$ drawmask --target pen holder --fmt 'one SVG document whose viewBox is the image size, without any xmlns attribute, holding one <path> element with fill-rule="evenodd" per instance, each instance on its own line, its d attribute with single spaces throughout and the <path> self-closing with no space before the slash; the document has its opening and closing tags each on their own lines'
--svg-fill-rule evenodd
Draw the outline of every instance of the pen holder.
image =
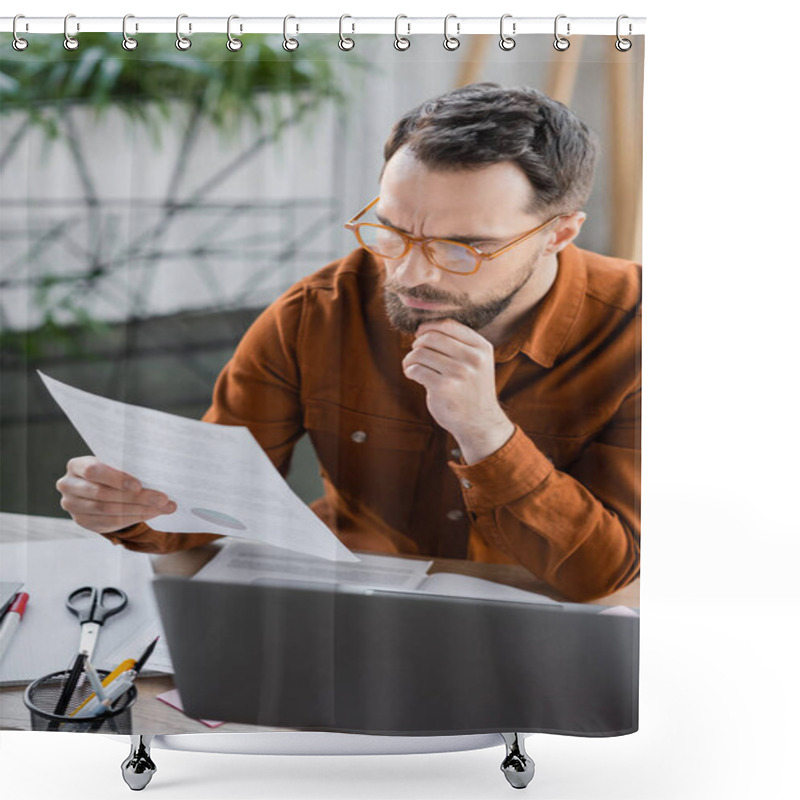
<svg viewBox="0 0 800 800">
<path fill-rule="evenodd" d="M 42 677 L 28 685 L 24 694 L 24 702 L 31 714 L 31 730 L 53 730 L 65 732 L 91 732 L 125 734 L 132 733 L 132 706 L 137 697 L 136 687 L 132 686 L 126 693 L 119 697 L 112 707 L 101 715 L 84 718 L 73 717 L 68 714 L 95 692 L 85 674 L 74 689 L 67 714 L 57 715 L 53 713 L 70 674 L 70 670 L 63 670 Z M 101 680 L 108 676 L 109 671 L 97 670 Z"/>
</svg>

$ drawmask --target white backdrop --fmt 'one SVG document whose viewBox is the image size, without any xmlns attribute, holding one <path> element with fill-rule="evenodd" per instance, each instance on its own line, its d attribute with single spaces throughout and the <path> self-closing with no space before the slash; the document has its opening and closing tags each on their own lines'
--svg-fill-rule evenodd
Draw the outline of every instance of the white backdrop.
<svg viewBox="0 0 800 800">
<path fill-rule="evenodd" d="M 526 795 L 541 800 L 691 800 L 796 797 L 799 699 L 797 637 L 800 620 L 800 526 L 797 513 L 798 389 L 791 365 L 800 336 L 797 310 L 798 260 L 786 235 L 797 227 L 798 156 L 789 144 L 794 126 L 787 90 L 797 67 L 783 37 L 800 26 L 797 7 L 784 5 L 775 19 L 753 4 L 745 16 L 740 5 L 727 16 L 724 3 L 570 1 L 569 6 L 512 2 L 500 9 L 479 0 L 406 0 L 401 4 L 348 0 L 347 7 L 305 0 L 279 5 L 238 0 L 236 7 L 198 0 L 191 4 L 146 0 L 125 7 L 116 0 L 84 0 L 79 7 L 41 0 L 30 0 L 7 12 L 39 16 L 132 14 L 162 16 L 190 12 L 196 15 L 434 15 L 489 16 L 569 13 L 574 16 L 648 16 L 645 97 L 645 393 L 642 614 L 641 731 L 613 740 L 536 736 L 528 741 L 538 772 Z M 390 757 L 289 758 L 203 755 L 155 751 L 159 771 L 146 792 L 154 798 L 404 799 L 509 797 L 512 792 L 499 772 L 501 749 L 458 754 Z M 0 778 L 5 797 L 94 799 L 130 796 L 117 768 L 128 749 L 105 737 L 0 732 Z"/>
</svg>

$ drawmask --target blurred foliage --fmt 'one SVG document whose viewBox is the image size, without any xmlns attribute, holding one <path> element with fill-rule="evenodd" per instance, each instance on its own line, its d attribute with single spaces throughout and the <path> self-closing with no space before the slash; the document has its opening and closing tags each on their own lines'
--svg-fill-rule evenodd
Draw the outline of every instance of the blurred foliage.
<svg viewBox="0 0 800 800">
<path fill-rule="evenodd" d="M 360 63 L 351 56 L 343 59 L 329 37 L 304 41 L 300 52 L 286 53 L 278 36 L 243 36 L 244 46 L 236 53 L 225 48 L 226 36 L 206 34 L 197 37 L 188 51 L 177 51 L 171 34 L 150 34 L 142 36 L 135 51 L 123 50 L 119 33 L 85 33 L 79 35 L 80 47 L 74 51 L 65 50 L 61 36 L 29 36 L 29 48 L 19 53 L 10 46 L 10 36 L 3 36 L 0 46 L 0 113 L 24 110 L 32 123 L 42 126 L 50 136 L 58 136 L 58 124 L 51 113 L 62 105 L 78 103 L 92 107 L 100 118 L 112 106 L 147 124 L 147 128 L 157 137 L 162 123 L 168 121 L 177 100 L 188 101 L 220 131 L 232 133 L 246 116 L 261 125 L 270 126 L 264 115 L 277 111 L 258 102 L 258 95 L 302 94 L 309 108 L 326 98 L 342 99 L 345 82 L 336 66 L 347 68 Z"/>
<path fill-rule="evenodd" d="M 95 318 L 81 305 L 81 301 L 91 289 L 92 276 L 68 276 L 44 275 L 35 287 L 34 305 L 42 311 L 44 317 L 36 327 L 26 330 L 0 330 L 0 352 L 4 361 L 15 362 L 14 356 L 21 357 L 23 361 L 39 359 L 50 353 L 92 359 L 91 353 L 85 347 L 87 335 L 103 336 L 111 330 L 110 324 Z M 74 284 L 73 291 L 63 292 L 64 284 Z M 63 323 L 65 318 L 70 320 L 68 324 Z"/>
<path fill-rule="evenodd" d="M 205 34 L 195 37 L 190 50 L 178 51 L 172 34 L 150 34 L 141 37 L 135 51 L 122 49 L 120 33 L 80 33 L 78 50 L 68 51 L 63 46 L 63 38 L 56 35 L 28 36 L 29 47 L 20 53 L 11 48 L 11 35 L 0 35 L 0 113 L 20 113 L 27 115 L 21 133 L 36 125 L 45 132 L 50 142 L 67 135 L 63 112 L 77 106 L 92 109 L 98 123 L 110 109 L 121 111 L 144 126 L 158 145 L 174 114 L 188 105 L 193 110 L 193 124 L 211 124 L 225 139 L 241 130 L 244 120 L 252 120 L 262 131 L 279 139 L 284 129 L 303 121 L 326 99 L 342 103 L 352 70 L 364 66 L 357 56 L 339 51 L 332 36 L 304 39 L 300 52 L 285 52 L 280 36 L 242 36 L 243 46 L 238 52 L 229 52 L 224 35 Z M 36 288 L 33 304 L 44 313 L 40 325 L 28 331 L 0 331 L 0 350 L 30 358 L 41 356 L 54 345 L 76 355 L 84 333 L 103 333 L 104 325 L 87 314 L 79 299 L 91 292 L 93 276 L 66 277 L 43 275 Z M 298 96 L 289 110 L 282 101 L 287 95 Z"/>
</svg>

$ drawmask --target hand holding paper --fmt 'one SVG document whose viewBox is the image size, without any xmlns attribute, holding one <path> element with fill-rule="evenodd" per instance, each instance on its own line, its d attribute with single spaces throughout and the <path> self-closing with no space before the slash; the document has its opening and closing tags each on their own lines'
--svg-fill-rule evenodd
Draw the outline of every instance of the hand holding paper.
<svg viewBox="0 0 800 800">
<path fill-rule="evenodd" d="M 174 512 L 145 517 L 159 530 L 178 533 L 209 532 L 266 542 L 275 546 L 331 560 L 359 561 L 293 492 L 246 427 L 216 425 L 102 398 L 57 381 L 39 372 L 46 386 L 101 464 L 83 461 L 76 468 L 75 482 L 100 474 L 114 485 L 91 489 L 99 496 L 89 502 L 128 503 L 125 482 L 135 476 L 143 490 L 135 495 L 143 509 L 114 507 L 113 516 L 131 511 L 129 524 L 154 501 L 166 496 L 178 506 Z M 102 471 L 103 464 L 118 473 Z M 81 503 L 78 516 L 87 509 Z"/>
<path fill-rule="evenodd" d="M 92 455 L 70 459 L 67 468 L 67 473 L 56 482 L 56 487 L 62 495 L 61 505 L 80 526 L 98 533 L 112 532 L 177 510 L 177 505 L 161 492 L 145 489 L 135 477 L 110 467 Z"/>
</svg>

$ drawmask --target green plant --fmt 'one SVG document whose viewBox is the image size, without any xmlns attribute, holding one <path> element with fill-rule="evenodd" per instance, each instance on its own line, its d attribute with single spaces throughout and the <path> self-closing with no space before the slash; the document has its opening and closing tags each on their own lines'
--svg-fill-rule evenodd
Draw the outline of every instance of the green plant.
<svg viewBox="0 0 800 800">
<path fill-rule="evenodd" d="M 120 45 L 120 34 L 88 33 L 79 35 L 80 46 L 75 52 L 63 49 L 61 36 L 29 36 L 30 46 L 20 53 L 12 49 L 9 35 L 0 36 L 0 113 L 14 116 L 13 131 L 0 148 L 0 172 L 34 126 L 44 130 L 48 142 L 64 139 L 83 181 L 89 215 L 97 214 L 99 200 L 91 184 L 79 132 L 70 113 L 73 108 L 90 109 L 98 122 L 112 109 L 120 111 L 148 132 L 157 146 L 176 112 L 190 110 L 180 124 L 178 175 L 201 127 L 209 125 L 225 139 L 234 137 L 248 120 L 256 125 L 256 142 L 248 142 L 249 152 L 279 141 L 284 131 L 314 117 L 312 113 L 323 101 L 345 102 L 346 71 L 361 65 L 356 56 L 339 53 L 332 38 L 304 40 L 302 53 L 287 53 L 280 45 L 280 36 L 245 36 L 242 50 L 232 53 L 225 46 L 225 36 L 204 35 L 195 39 L 190 51 L 177 51 L 171 34 L 143 35 L 136 50 L 126 51 Z M 87 262 L 87 271 L 78 275 L 51 275 L 41 266 L 35 244 L 26 257 L 36 281 L 32 301 L 40 313 L 40 323 L 30 331 L 0 330 L 0 348 L 34 358 L 53 344 L 75 353 L 84 332 L 102 331 L 102 323 L 92 318 L 83 303 L 111 267 L 106 254 L 97 252 Z M 153 242 L 169 228 L 174 210 L 170 205 L 176 197 L 166 196 L 163 217 L 150 232 Z M 179 199 L 188 206 L 202 199 L 198 193 Z M 238 149 L 231 148 L 234 163 Z M 287 109 L 286 97 L 293 98 Z"/>
<path fill-rule="evenodd" d="M 145 123 L 156 136 L 162 123 L 169 119 L 177 101 L 188 101 L 221 132 L 230 133 L 248 116 L 260 125 L 270 125 L 258 95 L 302 94 L 311 107 L 324 98 L 342 99 L 344 83 L 335 66 L 358 62 L 336 58 L 336 50 L 325 40 L 303 42 L 303 55 L 283 51 L 278 37 L 256 36 L 244 38 L 245 46 L 235 54 L 224 48 L 224 38 L 208 35 L 196 39 L 190 51 L 177 52 L 170 34 L 159 34 L 144 36 L 134 51 L 123 50 L 118 34 L 90 33 L 80 35 L 80 48 L 66 52 L 59 36 L 30 37 L 30 48 L 19 53 L 0 41 L 0 112 L 25 111 L 29 123 L 41 125 L 51 137 L 59 135 L 57 116 L 65 104 L 78 103 L 92 107 L 100 118 L 112 106 Z"/>
</svg>

